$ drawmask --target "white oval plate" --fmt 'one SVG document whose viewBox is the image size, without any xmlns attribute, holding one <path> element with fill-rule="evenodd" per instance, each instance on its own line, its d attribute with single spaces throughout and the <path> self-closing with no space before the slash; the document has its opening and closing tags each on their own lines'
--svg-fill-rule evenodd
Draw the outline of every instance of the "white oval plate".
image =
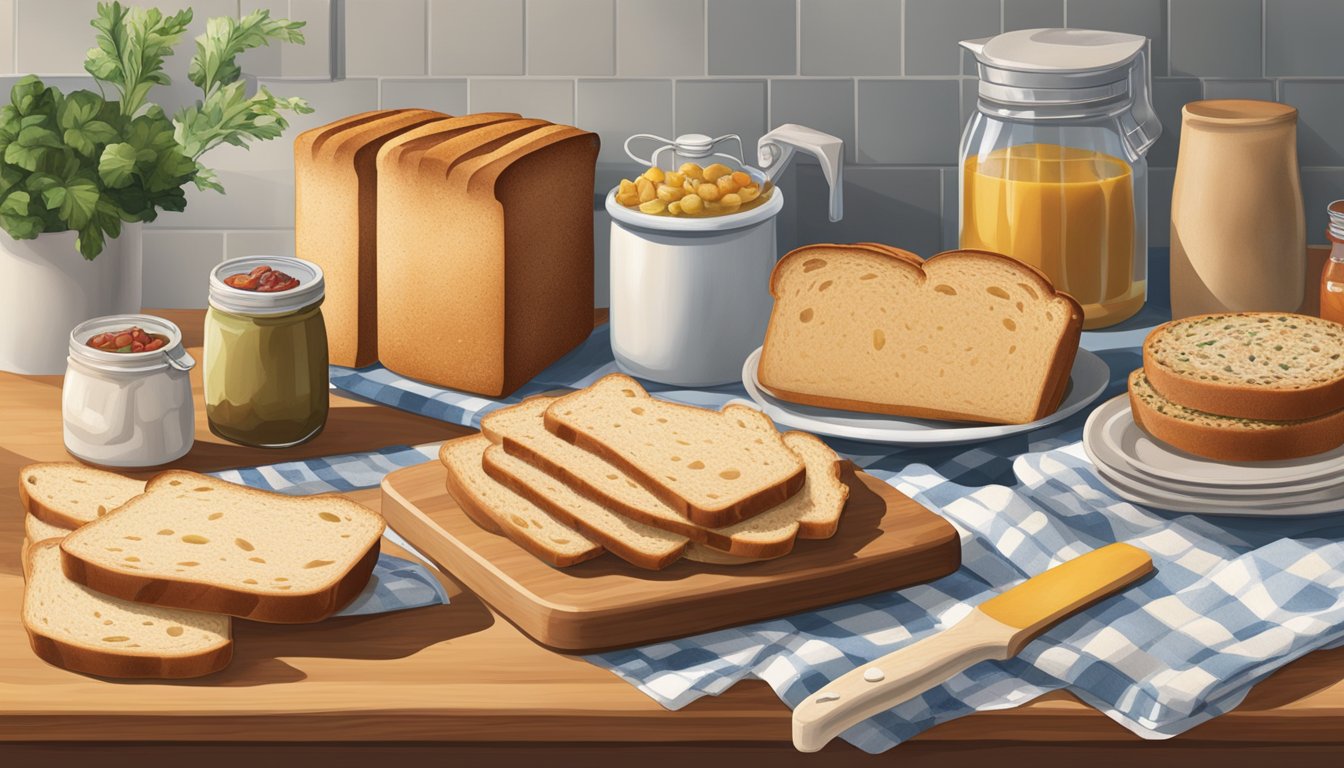
<svg viewBox="0 0 1344 768">
<path fill-rule="evenodd" d="M 1181 499 L 1176 495 L 1160 494 L 1149 488 L 1145 488 L 1132 484 L 1100 465 L 1096 465 L 1098 478 L 1119 497 L 1129 502 L 1156 509 L 1200 515 L 1248 517 L 1286 517 L 1328 515 L 1344 512 L 1344 499 L 1296 504 L 1281 501 L 1263 500 L 1245 506 L 1224 501 L 1202 501 L 1198 499 Z"/>
<path fill-rule="evenodd" d="M 1076 413 L 1097 399 L 1107 387 L 1110 374 L 1108 366 L 1098 355 L 1079 348 L 1071 371 L 1069 387 L 1059 408 L 1053 413 L 1039 420 L 1025 424 L 993 425 L 909 418 L 816 407 L 788 402 L 776 397 L 758 383 L 757 370 L 762 349 L 758 347 L 745 361 L 743 367 L 743 385 L 756 407 L 781 426 L 828 436 L 864 442 L 904 446 L 957 445 L 981 442 L 1030 431 L 1058 422 Z"/>
<path fill-rule="evenodd" d="M 1219 498 L 1272 498 L 1277 500 L 1291 498 L 1294 502 L 1327 500 L 1336 487 L 1344 489 L 1344 476 L 1332 474 L 1308 481 L 1292 481 L 1269 484 L 1253 484 L 1212 480 L 1177 480 L 1146 473 L 1137 467 L 1110 436 L 1134 430 L 1142 434 L 1140 439 L 1161 442 L 1143 432 L 1133 420 L 1127 395 L 1121 395 L 1102 404 L 1089 416 L 1083 431 L 1083 448 L 1092 462 L 1120 475 L 1128 482 L 1171 492 Z"/>
<path fill-rule="evenodd" d="M 1288 460 L 1267 462 L 1223 462 L 1189 454 L 1152 437 L 1136 424 L 1130 412 L 1127 396 L 1120 396 L 1098 408 L 1091 418 L 1100 419 L 1097 439 L 1093 441 L 1121 455 L 1130 467 L 1144 475 L 1179 483 L 1226 487 L 1244 487 L 1271 488 L 1292 485 L 1295 490 L 1309 490 L 1323 481 L 1338 481 L 1344 472 L 1344 447 L 1317 455 Z M 1107 464 L 1114 464 L 1110 456 L 1102 455 Z"/>
</svg>

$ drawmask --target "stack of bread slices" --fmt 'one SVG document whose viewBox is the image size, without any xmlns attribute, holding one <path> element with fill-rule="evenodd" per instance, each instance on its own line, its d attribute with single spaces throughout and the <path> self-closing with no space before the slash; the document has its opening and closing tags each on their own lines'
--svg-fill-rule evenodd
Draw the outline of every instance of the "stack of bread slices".
<svg viewBox="0 0 1344 768">
<path fill-rule="evenodd" d="M 339 496 L 292 497 L 246 488 L 192 472 L 166 471 L 145 482 L 71 463 L 43 463 L 23 467 L 19 479 L 20 498 L 26 510 L 23 556 L 26 585 L 21 617 L 35 654 L 50 663 L 77 672 L 109 677 L 186 678 L 223 670 L 232 658 L 231 617 L 278 623 L 307 623 L 321 620 L 348 604 L 365 588 L 374 567 L 384 526 L 381 516 Z"/>
<path fill-rule="evenodd" d="M 1143 347 L 1143 368 L 1131 372 L 1128 382 L 1130 405 L 1136 423 L 1152 436 L 1188 453 L 1223 461 L 1267 461 L 1293 459 L 1325 452 L 1344 444 L 1344 325 L 1314 317 L 1287 313 L 1221 313 L 1183 318 L 1160 326 L 1150 333 Z"/>
<path fill-rule="evenodd" d="M 481 434 L 444 443 L 439 456 L 448 470 L 447 488 L 467 515 L 484 528 L 507 537 L 551 566 L 566 567 L 608 552 L 642 569 L 661 569 L 683 558 L 719 564 L 745 563 L 789 554 L 796 539 L 824 539 L 834 535 L 850 489 L 842 480 L 843 461 L 816 437 L 800 432 L 778 433 L 769 418 L 750 408 L 731 404 L 716 412 L 654 399 L 631 377 L 613 373 L 582 390 L 559 397 L 536 397 L 484 417 Z"/>
</svg>

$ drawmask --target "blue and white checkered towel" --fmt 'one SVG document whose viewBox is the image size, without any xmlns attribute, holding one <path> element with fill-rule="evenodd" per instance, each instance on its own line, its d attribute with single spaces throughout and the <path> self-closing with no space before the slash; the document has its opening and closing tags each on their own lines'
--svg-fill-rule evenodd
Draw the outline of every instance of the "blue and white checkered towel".
<svg viewBox="0 0 1344 768">
<path fill-rule="evenodd" d="M 211 473 L 220 479 L 253 487 L 293 495 L 348 491 L 378 485 L 385 474 L 395 469 L 420 463 L 435 457 L 434 446 L 417 448 L 394 447 L 374 452 L 291 462 Z M 375 614 L 448 603 L 449 599 L 442 586 L 426 566 L 381 552 L 369 583 L 360 595 L 336 615 L 345 616 Z M 386 536 L 410 551 L 415 551 L 389 528 Z"/>
<path fill-rule="evenodd" d="M 790 707 L 850 669 L 953 624 L 982 601 L 1057 563 L 1118 540 L 1135 544 L 1153 555 L 1157 573 L 1132 588 L 1057 625 L 1010 661 L 980 663 L 945 684 L 843 733 L 842 737 L 868 752 L 881 752 L 940 722 L 982 710 L 1010 708 L 1063 687 L 1142 737 L 1166 739 L 1235 707 L 1258 680 L 1311 650 L 1344 645 L 1344 515 L 1309 519 L 1211 519 L 1152 511 L 1117 499 L 1096 477 L 1078 443 L 1086 412 L 1039 431 L 970 446 L 899 451 L 881 446 L 829 441 L 841 453 L 953 522 L 962 536 L 963 568 L 942 580 L 777 620 L 586 658 L 622 677 L 672 710 L 752 676 L 766 681 Z M 458 424 L 476 427 L 483 413 L 543 391 L 583 386 L 615 369 L 605 328 L 599 328 L 587 342 L 510 398 L 497 401 L 414 383 L 380 367 L 331 370 L 334 385 L 357 396 Z M 700 391 L 650 386 L 650 391 L 669 399 L 714 407 L 744 394 L 738 384 Z M 1102 351 L 1113 377 L 1103 399 L 1124 391 L 1124 376 L 1140 363 L 1133 348 Z"/>
</svg>

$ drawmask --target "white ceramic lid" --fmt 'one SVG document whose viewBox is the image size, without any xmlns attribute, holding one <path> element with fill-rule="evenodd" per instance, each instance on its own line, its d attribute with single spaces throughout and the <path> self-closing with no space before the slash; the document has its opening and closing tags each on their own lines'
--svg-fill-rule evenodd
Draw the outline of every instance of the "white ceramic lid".
<svg viewBox="0 0 1344 768">
<path fill-rule="evenodd" d="M 1051 28 L 1012 31 L 982 40 L 967 41 L 966 47 L 974 52 L 982 63 L 992 67 L 1028 72 L 1082 72 L 1114 69 L 1127 64 L 1144 49 L 1148 38 L 1131 34 L 1096 30 Z"/>
</svg>

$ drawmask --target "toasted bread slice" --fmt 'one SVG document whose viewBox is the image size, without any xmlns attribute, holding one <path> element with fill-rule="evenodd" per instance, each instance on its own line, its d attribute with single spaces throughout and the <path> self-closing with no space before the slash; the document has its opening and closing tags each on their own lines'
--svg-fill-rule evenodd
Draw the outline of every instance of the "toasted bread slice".
<svg viewBox="0 0 1344 768">
<path fill-rule="evenodd" d="M 1143 346 L 1144 371 L 1152 386 L 1168 400 L 1205 413 L 1260 420 L 1289 421 L 1317 418 L 1344 408 L 1344 325 L 1314 317 L 1285 313 L 1223 313 L 1182 318 L 1157 327 L 1149 334 Z"/>
<path fill-rule="evenodd" d="M 775 302 L 757 372 L 762 385 L 784 400 L 823 407 L 915 417 L 1001 423 L 1028 423 L 1052 413 L 1062 400 L 1079 341 L 1083 314 L 1076 300 L 1055 290 L 1041 273 L 1008 257 L 981 251 L 949 251 L 924 262 L 869 246 L 813 245 L 790 252 L 776 266 L 770 283 Z"/>
<path fill-rule="evenodd" d="M 612 373 L 585 389 L 556 399 L 545 411 L 545 427 L 558 436 L 596 454 L 620 468 L 665 503 L 697 525 L 716 528 L 743 521 L 776 506 L 797 493 L 806 481 L 803 461 L 790 451 L 765 416 L 748 408 L 729 414 L 662 401 L 652 397 L 631 377 Z"/>
<path fill-rule="evenodd" d="M 106 471 L 92 468 L 73 462 L 54 462 L 28 465 L 20 469 L 18 486 L 20 499 L 27 512 L 50 525 L 72 530 L 97 519 L 145 491 L 145 482 Z"/>
<path fill-rule="evenodd" d="M 1189 453 L 1222 461 L 1272 461 L 1304 457 L 1335 449 L 1344 443 L 1344 409 L 1322 416 L 1309 419 L 1286 421 L 1261 420 L 1211 414 L 1173 402 L 1157 391 L 1143 368 L 1131 372 L 1128 382 L 1131 410 L 1136 423 L 1155 438 Z"/>
<path fill-rule="evenodd" d="M 376 563 L 384 523 L 381 516 L 361 505 L 335 495 L 294 497 L 248 488 L 190 472 L 169 470 L 153 478 L 142 495 L 66 537 L 61 543 L 65 573 L 76 582 L 115 597 L 158 605 L 223 613 L 265 622 L 306 623 L 326 618 L 353 600 L 365 587 Z"/>
<path fill-rule="evenodd" d="M 231 622 L 229 616 L 146 605 L 110 597 L 68 580 L 62 571 L 59 540 L 47 540 L 34 544 L 29 564 L 21 617 L 35 655 L 54 665 L 79 673 L 120 678 L 189 678 L 210 674 L 226 667 L 232 656 Z"/>
<path fill-rule="evenodd" d="M 484 454 L 491 444 L 487 438 L 479 434 L 444 442 L 438 456 L 447 469 L 447 489 L 464 512 L 480 526 L 494 533 L 505 536 L 536 557 L 555 567 L 567 567 L 598 556 L 604 551 L 602 546 L 554 518 L 547 512 L 490 477 L 484 469 Z"/>
</svg>

